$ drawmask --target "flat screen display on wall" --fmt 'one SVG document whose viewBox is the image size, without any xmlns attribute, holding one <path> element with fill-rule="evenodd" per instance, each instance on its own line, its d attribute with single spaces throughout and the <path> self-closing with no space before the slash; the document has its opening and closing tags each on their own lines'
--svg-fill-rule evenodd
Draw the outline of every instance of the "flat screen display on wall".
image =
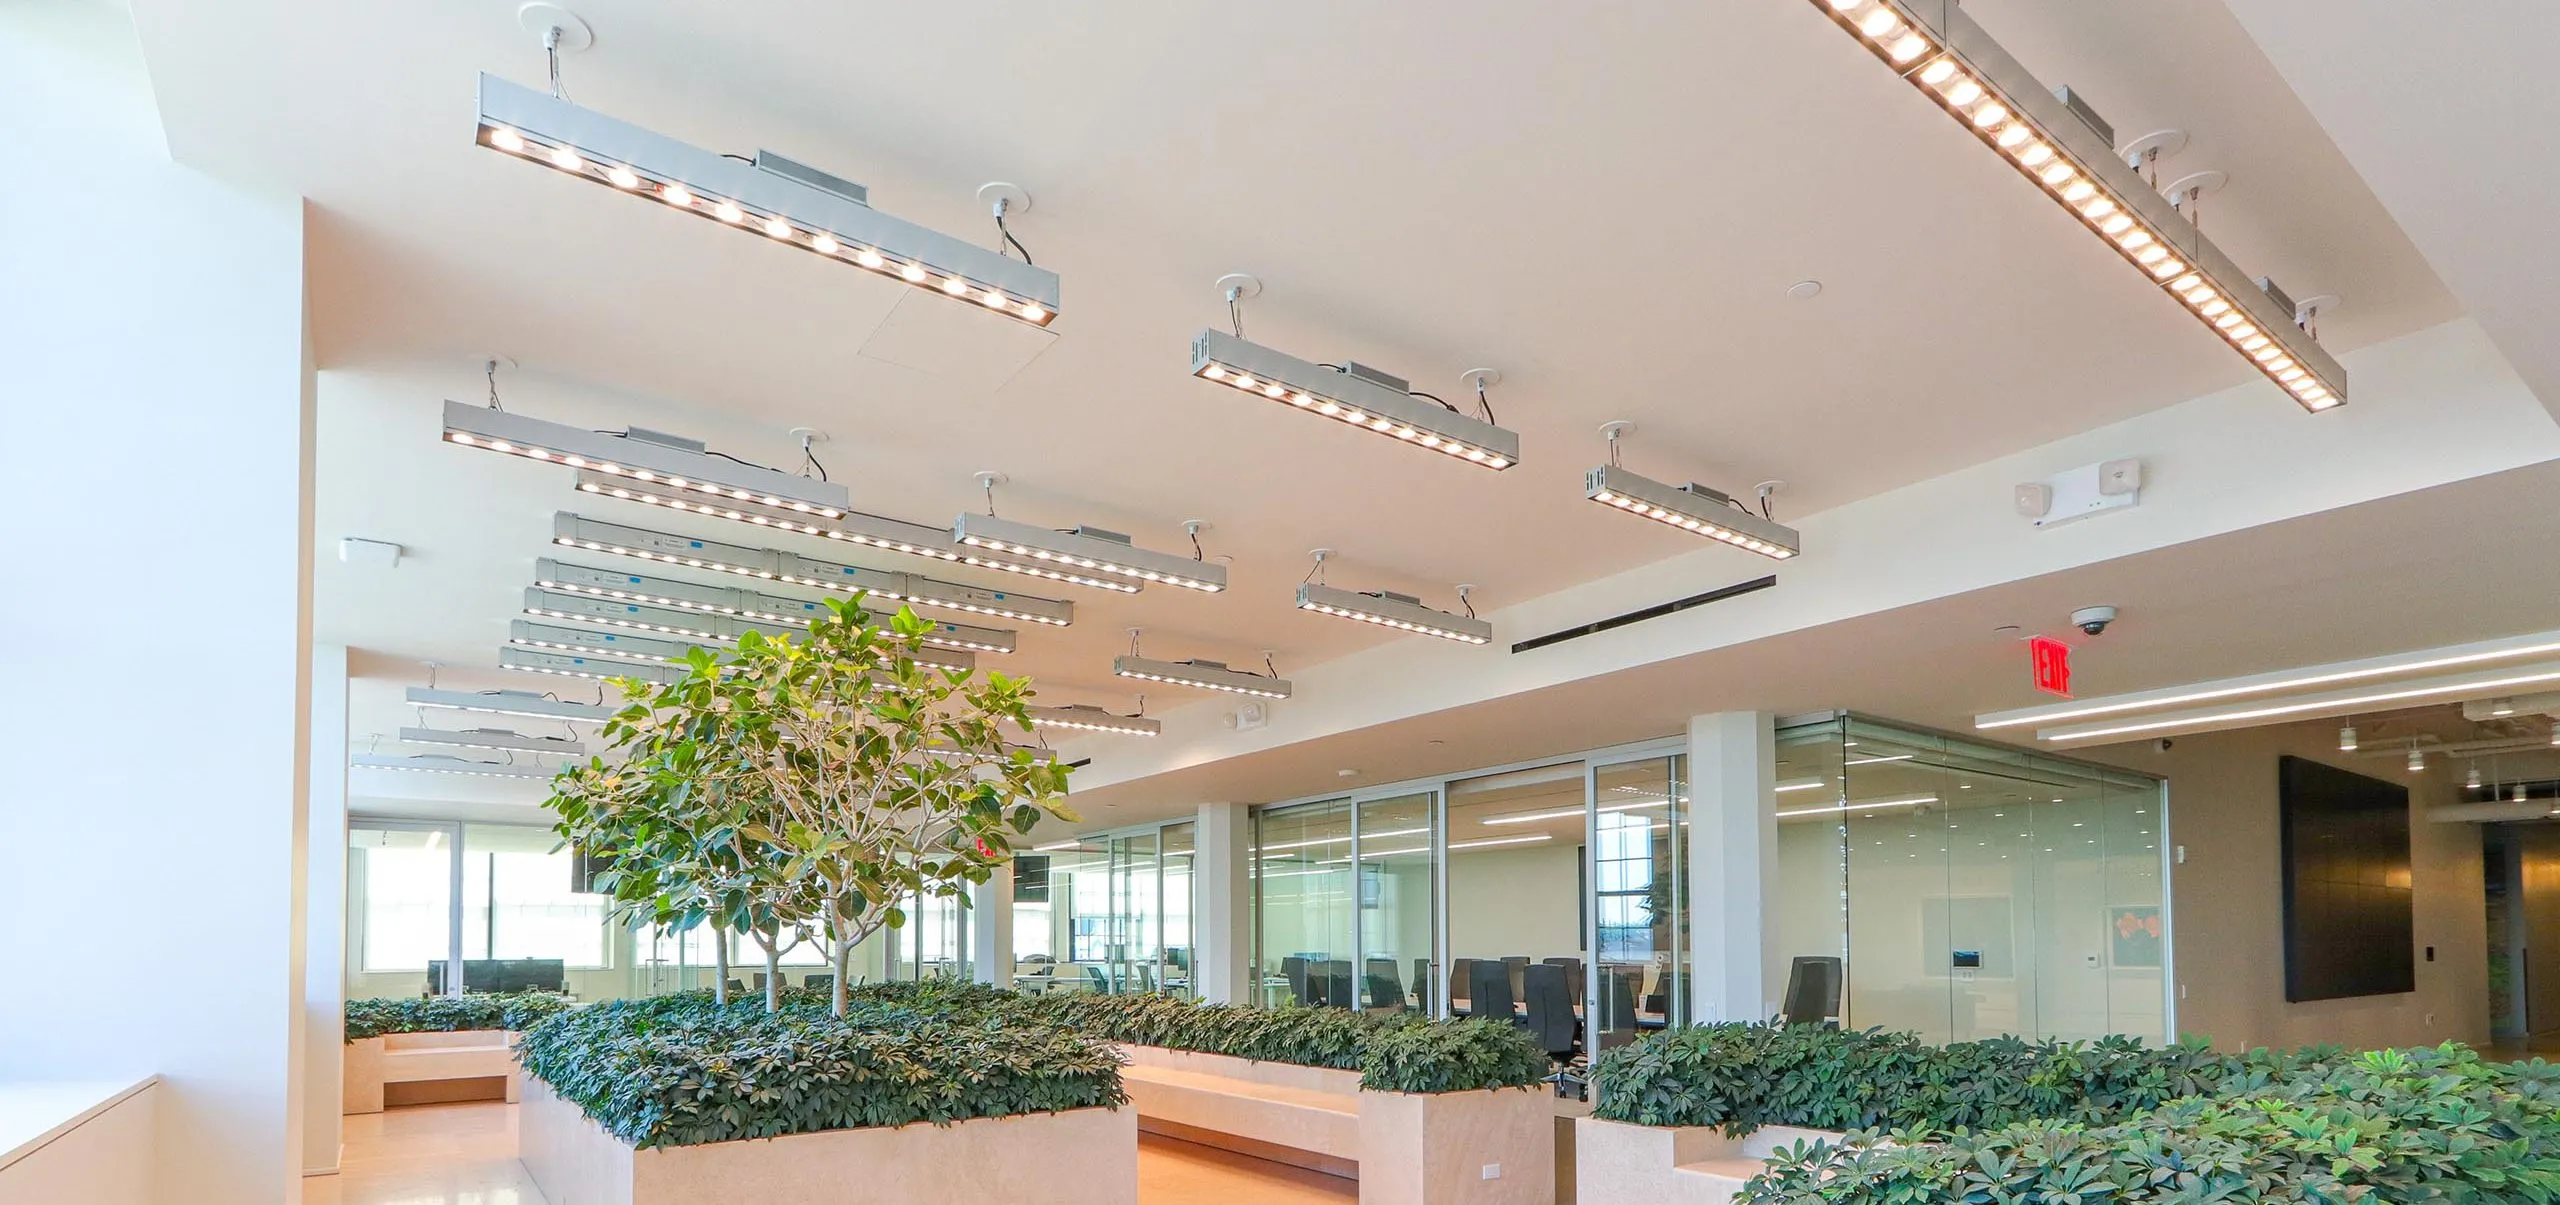
<svg viewBox="0 0 2560 1205">
<path fill-rule="evenodd" d="M 2287 1000 L 2297 1002 L 2414 992 L 2414 938 L 2409 799 L 2406 787 L 2297 757 L 2282 757 L 2279 765 Z"/>
</svg>

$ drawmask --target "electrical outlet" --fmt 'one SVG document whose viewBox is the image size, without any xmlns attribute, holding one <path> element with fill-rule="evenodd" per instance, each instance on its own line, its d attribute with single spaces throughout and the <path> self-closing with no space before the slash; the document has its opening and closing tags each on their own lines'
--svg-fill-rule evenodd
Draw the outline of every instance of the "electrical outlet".
<svg viewBox="0 0 2560 1205">
<path fill-rule="evenodd" d="M 1497 1164 L 1486 1164 L 1482 1166 L 1481 1178 L 1486 1181 L 1497 1180 L 1501 1175 L 1501 1165 Z"/>
</svg>

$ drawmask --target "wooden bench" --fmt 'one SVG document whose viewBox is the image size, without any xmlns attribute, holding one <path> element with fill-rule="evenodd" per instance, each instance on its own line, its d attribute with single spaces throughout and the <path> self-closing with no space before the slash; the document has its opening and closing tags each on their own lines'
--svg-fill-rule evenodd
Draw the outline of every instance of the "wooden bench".
<svg viewBox="0 0 2560 1205">
<path fill-rule="evenodd" d="M 1122 1070 L 1123 1083 L 1140 1115 L 1140 1129 L 1341 1176 L 1356 1176 L 1359 1156 L 1359 1072 L 1247 1060 L 1129 1044 L 1120 1048 L 1130 1063 Z"/>
<path fill-rule="evenodd" d="M 1713 1127 L 1647 1127 L 1583 1117 L 1575 1125 L 1576 1198 L 1587 1201 L 1644 1201 L 1672 1205 L 1730 1205 L 1748 1180 L 1764 1171 L 1766 1158 L 1797 1143 L 1841 1142 L 1840 1133 L 1784 1126 L 1766 1126 L 1740 1138 L 1728 1138 Z"/>
<path fill-rule="evenodd" d="M 502 1099 L 512 1104 L 521 1098 L 521 1074 L 512 1050 L 516 1033 L 503 1030 L 461 1031 L 390 1034 L 348 1043 L 345 1048 L 342 1113 L 353 1114 L 382 1112 L 388 1085 L 439 1084 L 447 1087 L 420 1093 L 418 1100 Z"/>
</svg>

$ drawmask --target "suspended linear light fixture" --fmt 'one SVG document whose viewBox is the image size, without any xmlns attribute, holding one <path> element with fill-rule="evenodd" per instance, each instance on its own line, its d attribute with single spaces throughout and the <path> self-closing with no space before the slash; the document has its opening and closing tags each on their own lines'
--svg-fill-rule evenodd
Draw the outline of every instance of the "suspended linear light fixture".
<svg viewBox="0 0 2560 1205">
<path fill-rule="evenodd" d="M 569 722 L 603 722 L 614 714 L 615 708 L 550 699 L 530 692 L 512 691 L 469 692 L 410 686 L 405 693 L 405 702 L 410 706 Z"/>
<path fill-rule="evenodd" d="M 1908 0 L 1812 0 L 1816 7 L 2067 209 L 2081 222 L 2307 409 L 2317 412 L 2346 401 L 2345 371 L 2315 341 L 2273 290 L 2253 281 L 2115 152 L 2112 134 L 2076 98 L 2050 92 L 1955 3 L 1918 4 Z"/>
<path fill-rule="evenodd" d="M 514 671 L 597 680 L 624 678 L 667 684 L 680 680 L 688 671 L 681 666 L 611 658 L 598 658 L 527 647 L 506 647 L 499 650 L 498 668 Z"/>
<path fill-rule="evenodd" d="M 1633 424 L 1621 421 L 1602 425 L 1609 446 L 1609 461 L 1586 472 L 1587 499 L 1778 560 L 1787 560 L 1802 552 L 1799 532 L 1749 510 L 1724 493 L 1695 483 L 1676 487 L 1635 474 L 1618 464 L 1620 436 L 1633 429 Z M 1778 486 L 1774 481 L 1759 487 L 1763 508 Z"/>
<path fill-rule="evenodd" d="M 348 763 L 352 767 L 415 772 L 438 773 L 525 780 L 549 780 L 557 771 L 542 766 L 480 761 L 441 755 L 396 756 L 364 754 L 351 756 Z"/>
<path fill-rule="evenodd" d="M 1249 275 L 1231 274 L 1218 281 L 1228 303 L 1234 333 L 1204 328 L 1191 344 L 1192 376 L 1493 469 L 1506 469 L 1519 460 L 1519 436 L 1487 419 L 1475 419 L 1436 399 L 1427 400 L 1411 390 L 1409 381 L 1350 361 L 1338 367 L 1308 362 L 1244 339 L 1239 301 L 1259 294 L 1261 284 Z M 1492 383 L 1499 375 L 1483 369 L 1468 375 L 1471 382 Z"/>
<path fill-rule="evenodd" d="M 1103 733 L 1148 736 L 1161 735 L 1161 721 L 1141 715 L 1123 716 L 1093 705 L 1075 704 L 1051 707 L 1034 706 L 1025 709 L 1029 720 L 1034 726 Z"/>
<path fill-rule="evenodd" d="M 1276 670 L 1268 676 L 1230 668 L 1222 662 L 1202 660 L 1164 661 L 1144 657 L 1139 650 L 1139 629 L 1132 628 L 1130 652 L 1115 659 L 1114 672 L 1117 676 L 1271 699 L 1289 698 L 1292 692 L 1292 683 L 1277 676 Z"/>
<path fill-rule="evenodd" d="M 1008 480 L 1003 474 L 989 471 L 974 475 L 987 499 L 987 514 L 960 513 L 950 529 L 950 539 L 961 547 L 961 558 L 972 565 L 1126 593 L 1136 593 L 1146 583 L 1165 583 L 1208 593 L 1225 590 L 1225 567 L 1205 562 L 1205 557 L 1185 558 L 1135 547 L 1131 536 L 1082 525 L 1068 530 L 1051 530 L 998 517 L 994 512 L 994 488 Z M 1196 551 L 1204 521 L 1186 521 Z"/>
<path fill-rule="evenodd" d="M 748 504 L 785 512 L 795 524 L 843 517 L 850 499 L 843 486 L 713 455 L 702 442 L 634 427 L 619 436 L 449 400 L 444 403 L 444 437 L 447 441 L 571 467 L 598 480 L 630 483 L 705 503 Z"/>
<path fill-rule="evenodd" d="M 534 618 L 593 624 L 731 645 L 749 630 L 771 637 L 806 638 L 809 623 L 834 614 L 823 601 L 794 599 L 753 591 L 731 591 L 741 600 L 735 610 L 722 613 L 663 607 L 535 586 L 524 591 L 523 611 Z M 927 645 L 976 652 L 1013 653 L 1014 632 L 932 620 L 933 628 L 922 637 Z"/>
<path fill-rule="evenodd" d="M 826 516 L 798 514 L 748 501 L 688 498 L 676 492 L 593 473 L 581 472 L 576 482 L 579 491 L 664 508 L 843 541 L 874 548 L 949 562 L 961 561 L 965 553 L 945 529 L 845 509 Z"/>
<path fill-rule="evenodd" d="M 861 591 L 875 597 L 1055 626 L 1067 626 L 1073 619 L 1072 603 L 929 579 L 914 575 L 827 562 L 777 550 L 741 546 L 593 520 L 567 512 L 555 513 L 553 543 L 557 545 L 755 579 L 814 587 L 847 594 Z"/>
<path fill-rule="evenodd" d="M 1417 597 L 1390 592 L 1358 592 L 1331 586 L 1320 580 L 1329 549 L 1314 550 L 1315 569 L 1297 589 L 1296 606 L 1300 609 L 1473 645 L 1487 644 L 1491 638 L 1491 625 L 1473 615 L 1471 607 L 1465 616 L 1425 607 Z M 1461 586 L 1458 592 L 1463 604 L 1473 587 Z"/>
<path fill-rule="evenodd" d="M 763 150 L 747 161 L 704 150 L 484 73 L 480 78 L 477 141 L 493 150 L 883 276 L 1042 328 L 1054 321 L 1060 297 L 1057 273 L 872 209 L 862 186 Z"/>
<path fill-rule="evenodd" d="M 698 648 L 718 653 L 722 650 L 702 641 L 629 635 L 593 628 L 515 620 L 510 623 L 509 643 L 519 646 L 575 654 L 595 658 L 681 665 L 690 652 Z M 974 655 L 968 652 L 928 646 L 915 652 L 913 660 L 965 672 L 974 668 Z M 723 643 L 735 642 L 733 636 Z"/>
<path fill-rule="evenodd" d="M 440 745 L 508 752 L 552 753 L 567 756 L 583 756 L 587 751 L 583 744 L 575 740 L 524 735 L 508 730 L 485 729 L 445 730 L 420 727 L 401 727 L 396 738 L 403 743 Z"/>
</svg>

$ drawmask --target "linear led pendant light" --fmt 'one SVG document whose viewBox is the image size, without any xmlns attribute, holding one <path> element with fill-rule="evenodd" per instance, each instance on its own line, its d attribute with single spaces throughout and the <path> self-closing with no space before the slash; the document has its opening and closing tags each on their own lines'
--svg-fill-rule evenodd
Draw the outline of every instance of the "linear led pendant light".
<svg viewBox="0 0 2560 1205">
<path fill-rule="evenodd" d="M 595 473 L 580 472 L 576 485 L 580 491 L 638 503 L 801 533 L 948 562 L 963 561 L 964 552 L 945 529 L 845 509 L 828 516 L 801 515 L 747 501 L 700 499 Z"/>
<path fill-rule="evenodd" d="M 1123 716 L 1093 705 L 1076 704 L 1056 707 L 1033 706 L 1025 709 L 1029 720 L 1034 726 L 1103 733 L 1154 736 L 1161 735 L 1161 721 L 1141 715 Z"/>
<path fill-rule="evenodd" d="M 1065 627 L 1074 619 L 1072 603 L 935 580 L 909 574 L 832 563 L 777 550 L 746 547 L 587 519 L 567 512 L 555 513 L 553 544 L 625 556 L 657 563 L 713 571 L 754 579 L 814 587 L 847 594 L 865 590 L 873 597 Z"/>
<path fill-rule="evenodd" d="M 349 765 L 354 767 L 414 772 L 440 773 L 527 780 L 549 780 L 557 771 L 543 766 L 480 761 L 444 755 L 397 756 L 364 754 L 350 756 Z"/>
<path fill-rule="evenodd" d="M 1271 699 L 1289 698 L 1293 684 L 1274 673 L 1264 675 L 1233 669 L 1221 662 L 1201 660 L 1161 661 L 1141 656 L 1139 648 L 1140 629 L 1131 628 L 1131 652 L 1115 659 L 1114 672 L 1117 676 Z"/>
<path fill-rule="evenodd" d="M 410 686 L 405 693 L 405 702 L 412 706 L 568 722 L 601 722 L 610 718 L 616 708 L 550 699 L 530 692 L 512 691 L 471 692 Z"/>
<path fill-rule="evenodd" d="M 1787 560 L 1801 553 L 1800 533 L 1743 508 L 1728 495 L 1696 483 L 1676 487 L 1629 472 L 1619 464 L 1619 439 L 1635 425 L 1618 420 L 1601 426 L 1608 443 L 1608 462 L 1586 472 L 1587 499 L 1775 559 Z M 1775 481 L 1757 487 L 1763 506 L 1779 486 Z"/>
<path fill-rule="evenodd" d="M 2345 371 L 2302 329 L 2297 313 L 2251 279 L 2116 153 L 2112 136 L 2084 105 L 2048 90 L 1953 2 L 1922 4 L 1908 0 L 1812 0 L 1813 4 L 2070 212 L 2306 408 L 2316 413 L 2346 401 Z"/>
<path fill-rule="evenodd" d="M 953 522 L 951 538 L 963 547 L 962 559 L 973 565 L 1127 593 L 1137 592 L 1145 583 L 1163 583 L 1211 593 L 1225 590 L 1226 578 L 1224 566 L 1135 547 L 1130 536 L 1082 525 L 1068 530 L 1052 530 L 995 516 L 992 489 L 1007 480 L 1002 473 L 980 472 L 975 476 L 987 498 L 987 514 L 960 513 Z M 1187 520 L 1185 526 L 1198 550 L 1198 532 L 1207 526 L 1202 520 Z"/>
<path fill-rule="evenodd" d="M 553 753 L 568 756 L 582 756 L 588 751 L 580 741 L 520 734 L 509 730 L 483 729 L 447 730 L 418 727 L 403 727 L 398 730 L 398 740 L 405 743 L 440 745 L 509 752 Z"/>
<path fill-rule="evenodd" d="M 612 660 L 680 665 L 691 651 L 700 647 L 719 653 L 711 642 L 630 635 L 588 627 L 515 620 L 510 623 L 509 643 L 514 645 Z M 929 646 L 915 652 L 914 661 L 964 671 L 974 669 L 973 653 Z"/>
<path fill-rule="evenodd" d="M 750 504 L 785 513 L 789 525 L 844 517 L 850 504 L 846 487 L 709 454 L 703 442 L 632 427 L 620 436 L 505 412 L 501 409 L 447 400 L 444 404 L 444 438 L 450 442 L 568 466 L 599 479 L 640 484 L 705 503 Z M 702 513 L 722 513 L 706 505 Z"/>
<path fill-rule="evenodd" d="M 613 572 L 568 564 L 544 558 L 537 561 L 536 588 L 541 591 L 657 609 L 690 612 L 705 617 L 730 616 L 799 630 L 825 613 L 824 602 L 748 589 L 701 586 L 669 579 Z M 936 629 L 925 638 L 930 643 L 976 651 L 1007 653 L 1015 651 L 1016 634 L 1010 631 L 935 620 Z M 553 611 L 534 612 L 529 598 L 527 612 L 551 618 L 576 618 L 591 622 L 613 622 L 591 610 L 574 616 Z M 652 621 L 667 625 L 655 630 L 710 631 L 706 626 L 691 626 L 663 614 Z M 556 597 L 546 605 L 557 607 L 561 600 Z"/>
<path fill-rule="evenodd" d="M 1470 607 L 1464 616 L 1425 607 L 1416 597 L 1388 592 L 1359 592 L 1333 587 L 1320 580 L 1330 549 L 1314 549 L 1315 568 L 1297 590 L 1296 603 L 1298 609 L 1356 620 L 1394 629 L 1428 635 L 1467 644 L 1480 645 L 1490 642 L 1492 626 L 1474 615 L 1470 604 L 1465 603 L 1473 587 L 1462 584 L 1457 590 L 1462 604 Z"/>
<path fill-rule="evenodd" d="M 629 678 L 671 685 L 689 672 L 683 667 L 653 662 L 594 657 L 528 647 L 510 646 L 499 649 L 499 668 L 513 671 L 598 680 Z"/>
<path fill-rule="evenodd" d="M 728 645 L 750 630 L 772 637 L 806 638 L 808 623 L 832 613 L 823 602 L 796 600 L 749 591 L 739 591 L 747 603 L 732 615 L 660 607 L 532 586 L 523 593 L 523 613 L 540 619 L 592 624 Z M 935 621 L 934 629 L 923 636 L 926 644 L 948 649 L 1005 653 L 1014 652 L 1014 633 L 973 626 Z"/>
<path fill-rule="evenodd" d="M 1481 421 L 1412 391 L 1408 381 L 1347 360 L 1341 368 L 1307 362 L 1244 339 L 1239 301 L 1259 294 L 1261 284 L 1249 275 L 1231 274 L 1218 281 L 1229 305 L 1233 334 L 1205 328 L 1193 341 L 1191 371 L 1194 376 L 1492 469 L 1506 469 L 1519 460 L 1519 435 L 1494 424 L 1489 416 Z M 1480 387 L 1499 382 L 1499 373 L 1475 369 L 1466 379 Z"/>
<path fill-rule="evenodd" d="M 480 77 L 477 141 L 493 150 L 914 286 L 960 300 L 1034 326 L 1047 327 L 1056 317 L 1060 289 L 1057 273 L 872 209 L 862 186 L 764 150 L 745 160 L 707 151 L 484 73 Z M 1000 231 L 1006 212 L 1028 208 L 1028 195 L 1008 184 L 979 190 L 994 210 Z"/>
</svg>

